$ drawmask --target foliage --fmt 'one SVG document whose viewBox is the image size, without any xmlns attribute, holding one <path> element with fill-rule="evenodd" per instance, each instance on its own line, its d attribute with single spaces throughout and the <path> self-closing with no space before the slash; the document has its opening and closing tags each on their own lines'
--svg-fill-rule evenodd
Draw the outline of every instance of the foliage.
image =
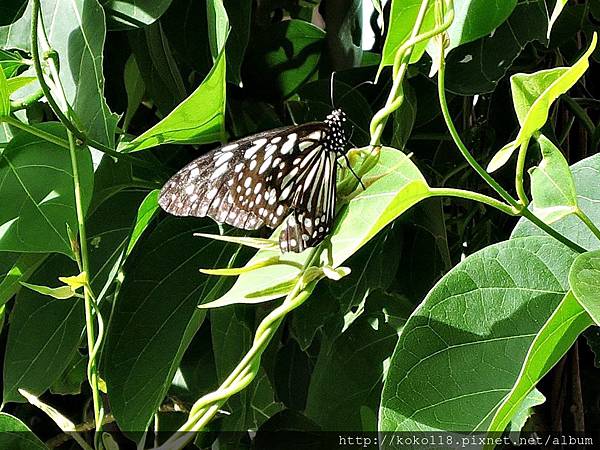
<svg viewBox="0 0 600 450">
<path fill-rule="evenodd" d="M 580 387 L 598 384 L 591 350 L 599 353 L 596 327 L 599 323 L 600 251 L 600 141 L 597 31 L 600 27 L 600 10 L 594 1 L 391 0 L 373 3 L 371 21 L 362 21 L 365 2 L 307 1 L 233 3 L 229 0 L 71 0 L 19 0 L 0 6 L 0 330 L 4 358 L 0 448 L 50 448 L 65 440 L 84 449 L 217 447 L 222 448 L 274 448 L 272 431 L 324 431 L 583 432 L 582 423 L 593 423 L 598 392 L 583 396 Z M 343 107 L 353 128 L 351 150 L 339 161 L 336 224 L 320 246 L 299 254 L 281 254 L 276 244 L 279 231 L 243 232 L 205 218 L 168 217 L 157 205 L 159 189 L 185 163 L 222 143 L 265 130 L 323 118 L 332 107 Z M 374 36 L 372 48 L 363 43 L 364 36 Z"/>
</svg>

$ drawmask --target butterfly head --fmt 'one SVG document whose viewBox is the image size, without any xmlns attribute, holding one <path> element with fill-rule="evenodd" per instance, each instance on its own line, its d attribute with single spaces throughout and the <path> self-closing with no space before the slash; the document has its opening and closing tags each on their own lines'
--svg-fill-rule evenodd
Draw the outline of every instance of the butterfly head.
<svg viewBox="0 0 600 450">
<path fill-rule="evenodd" d="M 330 134 L 328 137 L 329 145 L 332 150 L 340 153 L 345 151 L 347 140 L 344 128 L 347 120 L 346 114 L 340 109 L 334 109 L 326 118 L 324 121 L 330 129 Z"/>
</svg>

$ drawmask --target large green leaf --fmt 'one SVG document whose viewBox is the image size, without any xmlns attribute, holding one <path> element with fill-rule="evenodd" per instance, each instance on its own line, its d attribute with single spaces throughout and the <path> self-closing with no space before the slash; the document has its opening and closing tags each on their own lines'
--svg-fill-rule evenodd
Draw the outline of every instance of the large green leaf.
<svg viewBox="0 0 600 450">
<path fill-rule="evenodd" d="M 113 148 L 115 141 L 115 133 L 118 117 L 110 111 L 104 97 L 103 52 L 106 30 L 104 13 L 97 0 L 42 0 L 42 9 L 44 22 L 51 47 L 58 52 L 60 60 L 60 76 L 67 99 L 75 111 L 80 129 L 89 137 Z"/>
<path fill-rule="evenodd" d="M 60 377 L 77 350 L 85 323 L 83 303 L 81 299 L 74 298 L 66 300 L 54 299 L 29 289 L 20 289 L 10 323 L 4 365 L 3 403 L 26 400 L 18 393 L 18 389 L 24 389 L 34 395 L 39 396 L 56 380 Z M 58 285 L 58 276 L 68 276 L 78 273 L 75 264 L 64 256 L 56 255 L 48 259 L 29 280 L 38 285 Z"/>
<path fill-rule="evenodd" d="M 0 210 L 0 251 L 40 252 L 58 252 L 73 256 L 67 233 L 67 224 L 73 231 L 77 229 L 72 169 L 69 150 L 62 147 L 26 133 L 21 133 L 13 138 L 0 156 L 0 202 L 3 206 Z M 87 209 L 91 195 L 93 180 L 91 156 L 87 148 L 77 148 L 77 155 L 84 210 Z M 36 126 L 45 131 L 66 139 L 66 134 L 61 126 L 55 123 L 44 123 Z"/>
<path fill-rule="evenodd" d="M 353 430 L 376 431 L 376 420 L 371 423 L 364 423 L 364 416 L 376 418 L 387 362 L 398 340 L 398 335 L 413 307 L 404 299 L 378 292 L 367 300 L 365 312 L 348 327 L 343 333 L 333 340 L 324 340 L 312 375 L 306 410 L 306 415 L 327 430 Z"/>
<path fill-rule="evenodd" d="M 596 324 L 600 324 L 600 250 L 589 252 L 579 255 L 571 267 L 569 278 L 571 288 L 575 297 L 580 304 L 594 320 Z"/>
<path fill-rule="evenodd" d="M 51 47 L 58 52 L 60 60 L 60 75 L 67 99 L 72 106 L 78 119 L 78 126 L 90 137 L 109 146 L 114 146 L 114 136 L 118 117 L 111 113 L 104 98 L 103 51 L 106 31 L 104 13 L 97 0 L 41 0 L 41 11 Z M 21 17 L 13 24 L 0 28 L 0 47 L 15 48 L 30 52 L 31 1 Z"/>
<path fill-rule="evenodd" d="M 545 0 L 531 0 L 518 3 L 507 21 L 501 24 L 494 32 L 475 41 L 460 46 L 451 51 L 447 57 L 446 86 L 448 90 L 463 95 L 475 95 L 493 91 L 501 79 L 528 43 L 535 40 L 547 44 L 546 33 L 548 21 L 548 14 Z"/>
<path fill-rule="evenodd" d="M 30 253 L 21 254 L 8 252 L 0 252 L 0 305 L 4 305 L 20 288 L 20 281 L 26 281 L 29 277 L 45 259 L 47 256 L 46 254 Z"/>
<path fill-rule="evenodd" d="M 130 55 L 125 65 L 124 72 L 124 82 L 127 95 L 127 107 L 123 123 L 123 129 L 127 130 L 134 115 L 142 101 L 145 90 L 145 85 L 134 55 Z"/>
<path fill-rule="evenodd" d="M 536 132 L 546 123 L 551 105 L 559 96 L 569 90 L 585 72 L 589 66 L 589 57 L 596 47 L 597 35 L 595 34 L 586 52 L 571 67 L 551 69 L 553 75 L 549 77 L 547 71 L 542 71 L 527 75 L 523 74 L 518 74 L 511 77 L 511 86 L 514 92 L 513 97 L 521 127 L 515 140 L 505 146 L 496 153 L 488 165 L 487 170 L 492 172 L 503 166 L 510 158 L 514 151 L 521 145 L 526 145 L 532 136 Z M 522 102 L 534 100 L 524 114 Z M 524 89 L 531 92 L 525 93 L 517 92 Z"/>
<path fill-rule="evenodd" d="M 114 30 L 121 30 L 135 28 L 144 27 L 153 23 L 164 13 L 171 4 L 172 0 L 107 0 L 103 4 L 109 23 L 109 27 Z"/>
<path fill-rule="evenodd" d="M 234 253 L 236 246 L 202 240 L 193 236 L 193 232 L 216 232 L 217 228 L 211 220 L 169 218 L 162 222 L 129 258 L 130 263 L 125 269 L 125 277 L 117 299 L 111 326 L 108 333 L 104 354 L 104 374 L 108 389 L 112 409 L 121 429 L 127 431 L 144 431 L 165 395 L 183 354 L 204 317 L 204 311 L 197 308 L 198 303 L 209 300 L 219 288 L 221 281 L 198 272 L 199 267 L 225 267 Z"/>
<path fill-rule="evenodd" d="M 531 179 L 532 211 L 546 223 L 551 223 L 577 211 L 577 195 L 572 174 L 567 161 L 559 149 L 544 135 L 540 135 L 538 141 L 542 155 L 542 160 L 538 166 L 534 167 L 529 171 Z"/>
<path fill-rule="evenodd" d="M 481 37 L 488 35 L 507 19 L 514 9 L 518 0 L 507 0 L 499 2 L 490 2 L 487 0 L 461 0 L 454 2 L 455 14 L 453 23 L 447 31 L 450 40 L 450 44 L 447 51 L 466 43 L 473 41 Z"/>
<path fill-rule="evenodd" d="M 247 48 L 250 35 L 252 12 L 252 2 L 239 2 L 235 0 L 224 0 L 225 8 L 230 21 L 231 29 L 226 44 L 227 66 L 227 81 L 240 86 L 241 80 L 241 68 Z"/>
<path fill-rule="evenodd" d="M 27 0 L 4 0 L 0 6 L 0 25 L 8 25 L 18 19 L 18 18 L 25 8 L 27 4 Z"/>
<path fill-rule="evenodd" d="M 577 195 L 577 203 L 580 209 L 596 224 L 600 224 L 600 210 L 597 206 L 600 201 L 600 187 L 598 183 L 598 176 L 600 172 L 600 154 L 596 154 L 572 165 L 571 169 L 575 183 Z M 575 215 L 569 215 L 555 222 L 551 226 L 587 250 L 594 250 L 600 248 L 600 241 Z M 529 236 L 533 235 L 542 236 L 546 233 L 523 217 L 512 232 L 512 237 Z"/>
<path fill-rule="evenodd" d="M 362 58 L 362 48 L 361 44 L 362 32 L 362 0 L 335 0 L 326 2 L 320 10 L 321 13 L 325 19 L 327 31 L 327 41 L 328 55 L 331 61 L 332 68 L 337 71 L 351 68 L 359 66 Z"/>
<path fill-rule="evenodd" d="M 28 289 L 21 289 L 17 297 L 9 332 L 7 351 L 4 368 L 5 401 L 22 401 L 21 396 L 17 392 L 17 388 L 23 388 L 36 395 L 41 394 L 61 377 L 79 346 L 85 323 L 82 299 L 57 300 Z M 98 297 L 104 297 L 116 275 L 129 241 L 137 210 L 131 207 L 142 200 L 144 192 L 134 191 L 121 191 L 103 199 L 91 213 L 87 221 L 90 280 L 93 290 Z M 52 287 L 60 285 L 58 277 L 78 274 L 77 265 L 61 256 L 56 256 L 47 260 L 30 279 L 31 283 Z"/>
<path fill-rule="evenodd" d="M 211 143 L 224 138 L 225 84 L 225 56 L 223 52 L 217 59 L 213 68 L 201 85 L 187 98 L 181 103 L 166 117 L 156 125 L 129 143 L 125 145 L 123 150 L 127 152 L 138 151 L 162 144 L 175 142 L 192 144 Z"/>
<path fill-rule="evenodd" d="M 492 432 L 502 432 L 517 412 L 528 395 L 542 378 L 563 356 L 573 344 L 582 332 L 594 323 L 592 319 L 575 299 L 572 293 L 568 293 L 536 334 L 534 340 L 531 345 L 518 378 L 511 390 L 503 399 L 496 411 L 492 420 L 487 429 Z"/>
<path fill-rule="evenodd" d="M 411 160 L 403 153 L 394 149 L 385 147 L 381 150 L 380 161 L 365 179 L 368 184 L 370 179 L 372 183 L 365 191 L 360 193 L 341 209 L 331 235 L 331 251 L 333 267 L 339 266 L 388 224 L 405 211 L 429 195 L 429 189 L 423 177 Z M 277 264 L 258 269 L 240 276 L 231 290 L 211 306 L 223 305 L 231 303 L 253 303 L 265 301 L 280 297 L 290 291 L 294 280 L 299 274 L 299 268 L 284 264 Z M 281 254 L 278 250 L 261 250 L 248 262 L 249 266 Z M 308 256 L 309 251 L 301 254 L 284 254 L 281 261 L 291 261 L 295 263 L 303 263 Z M 279 289 L 273 291 L 274 279 L 278 282 Z M 328 264 L 327 251 L 324 251 L 324 262 Z"/>
<path fill-rule="evenodd" d="M 392 0 L 390 15 L 390 20 L 379 69 L 379 73 L 385 67 L 393 64 L 398 48 L 410 38 L 418 13 L 423 0 Z M 428 32 L 435 27 L 435 17 L 434 13 L 433 2 L 430 3 L 422 25 L 420 29 L 420 33 Z M 411 62 L 418 61 L 423 54 L 428 41 L 416 45 L 411 56 Z"/>
<path fill-rule="evenodd" d="M 292 19 L 259 28 L 252 34 L 252 38 L 247 50 L 246 64 L 242 73 L 245 86 L 257 90 L 260 94 L 264 94 L 267 99 L 279 97 L 287 98 L 316 74 L 325 36 L 323 30 L 302 20 Z"/>
<path fill-rule="evenodd" d="M 405 325 L 394 353 L 382 395 L 379 426 L 381 430 L 400 431 L 430 430 L 483 431 L 488 429 L 493 415 L 518 383 L 521 370 L 538 336 L 544 332 L 544 325 L 555 312 L 568 289 L 567 279 L 569 267 L 576 255 L 563 245 L 548 237 L 524 237 L 490 246 L 468 257 L 449 272 L 431 291 Z M 544 351 L 547 356 L 546 372 L 563 354 Z M 571 336 L 559 335 L 559 342 L 565 345 Z"/>
<path fill-rule="evenodd" d="M 48 450 L 45 444 L 18 418 L 6 413 L 0 412 L 0 448 L 15 450 Z"/>
</svg>

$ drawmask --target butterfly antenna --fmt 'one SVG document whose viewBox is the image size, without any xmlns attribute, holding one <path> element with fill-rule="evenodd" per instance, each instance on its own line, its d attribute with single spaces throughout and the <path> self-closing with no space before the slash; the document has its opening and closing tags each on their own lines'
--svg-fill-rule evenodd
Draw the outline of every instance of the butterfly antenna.
<svg viewBox="0 0 600 450">
<path fill-rule="evenodd" d="M 330 81 L 330 100 L 332 109 L 335 109 L 334 100 L 334 77 L 336 72 L 334 70 L 331 74 Z"/>
<path fill-rule="evenodd" d="M 366 190 L 366 188 L 361 179 L 355 172 L 351 166 L 350 162 L 346 153 L 344 153 L 344 158 L 346 162 L 347 167 L 349 170 L 358 181 L 360 184 L 363 190 Z"/>
<path fill-rule="evenodd" d="M 356 90 L 357 90 L 361 87 L 368 84 L 372 85 L 376 84 L 374 82 L 370 80 L 365 80 L 367 81 L 364 81 L 355 86 L 354 86 L 350 89 L 342 96 L 340 100 L 340 104 L 346 96 L 347 96 Z"/>
</svg>

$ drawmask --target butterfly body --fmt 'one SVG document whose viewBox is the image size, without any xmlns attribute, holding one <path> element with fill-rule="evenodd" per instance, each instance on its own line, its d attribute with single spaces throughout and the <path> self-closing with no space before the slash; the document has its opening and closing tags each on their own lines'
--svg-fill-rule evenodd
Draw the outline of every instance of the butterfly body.
<svg viewBox="0 0 600 450">
<path fill-rule="evenodd" d="M 225 145 L 207 153 L 188 164 L 171 178 L 162 189 L 159 198 L 159 204 L 165 211 L 178 216 L 210 217 L 220 223 L 226 223 L 240 229 L 253 230 L 266 226 L 273 229 L 286 222 L 279 239 L 281 251 L 300 252 L 319 243 L 329 232 L 333 222 L 335 207 L 336 165 L 337 156 L 345 151 L 346 141 L 343 126 L 345 115 L 341 110 L 334 110 L 324 121 L 276 129 L 253 135 Z"/>
</svg>

